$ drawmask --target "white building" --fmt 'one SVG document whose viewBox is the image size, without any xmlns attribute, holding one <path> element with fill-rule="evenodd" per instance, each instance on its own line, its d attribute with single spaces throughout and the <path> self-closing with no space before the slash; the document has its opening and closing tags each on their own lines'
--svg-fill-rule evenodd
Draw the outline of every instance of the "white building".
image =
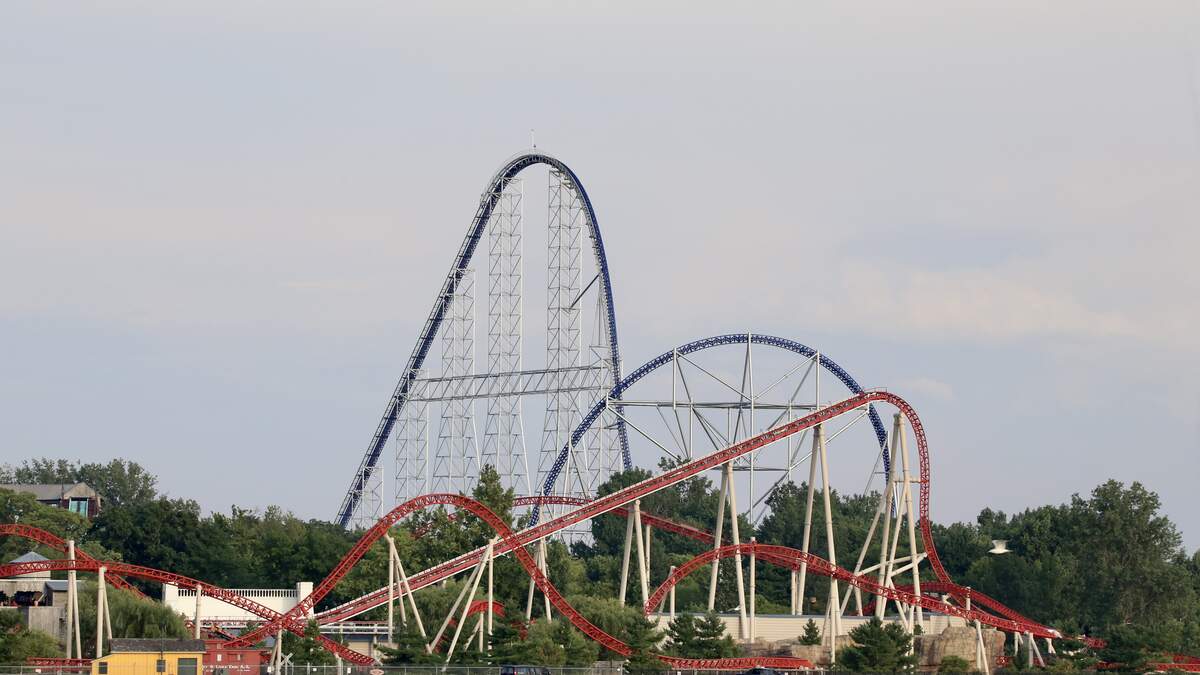
<svg viewBox="0 0 1200 675">
<path fill-rule="evenodd" d="M 310 582 L 299 582 L 293 589 L 229 589 L 230 591 L 280 613 L 285 613 L 297 605 L 303 598 L 312 593 L 314 585 Z M 200 618 L 202 623 L 212 622 L 227 626 L 239 626 L 251 621 L 261 621 L 262 619 L 242 609 L 212 597 L 203 595 L 200 604 Z M 195 615 L 196 609 L 195 591 L 169 584 L 163 584 L 163 604 L 175 611 L 191 618 Z"/>
</svg>

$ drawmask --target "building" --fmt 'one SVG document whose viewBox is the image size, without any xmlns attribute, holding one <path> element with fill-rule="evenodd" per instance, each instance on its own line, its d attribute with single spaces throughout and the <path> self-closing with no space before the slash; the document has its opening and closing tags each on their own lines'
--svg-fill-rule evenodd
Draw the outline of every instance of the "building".
<svg viewBox="0 0 1200 675">
<path fill-rule="evenodd" d="M 204 675 L 258 675 L 264 666 L 268 666 L 270 659 L 269 653 L 253 648 L 237 648 L 225 647 L 222 640 L 205 640 L 206 650 L 203 659 Z"/>
<path fill-rule="evenodd" d="M 0 484 L 0 489 L 21 493 L 30 494 L 39 502 L 46 505 L 65 509 L 84 516 L 90 519 L 96 517 L 101 509 L 101 497 L 97 492 L 85 483 L 46 484 Z"/>
<path fill-rule="evenodd" d="M 14 611 L 19 613 L 24 624 L 30 628 L 47 633 L 61 640 L 65 638 L 65 616 L 67 581 L 52 579 L 49 571 L 29 573 L 6 579 L 0 579 L 0 611 Z M 16 563 L 45 561 L 45 557 L 31 551 L 9 562 Z"/>
<path fill-rule="evenodd" d="M 201 640 L 160 638 L 115 638 L 110 641 L 110 653 L 91 662 L 91 675 L 200 675 L 200 670 L 205 654 L 205 642 Z"/>
<path fill-rule="evenodd" d="M 313 587 L 312 582 L 300 582 L 292 589 L 231 589 L 232 592 L 280 613 L 286 613 L 298 604 L 300 600 L 312 593 Z M 203 624 L 215 623 L 224 627 L 236 628 L 245 626 L 247 622 L 260 621 L 260 617 L 210 596 L 201 596 L 199 618 Z M 162 603 L 172 610 L 192 619 L 196 613 L 196 590 L 183 588 L 170 584 L 163 584 Z"/>
</svg>

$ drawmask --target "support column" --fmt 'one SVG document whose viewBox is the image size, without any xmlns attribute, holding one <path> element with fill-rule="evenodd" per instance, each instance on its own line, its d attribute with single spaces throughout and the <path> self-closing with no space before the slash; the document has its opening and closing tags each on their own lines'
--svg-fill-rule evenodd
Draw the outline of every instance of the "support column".
<svg viewBox="0 0 1200 675">
<path fill-rule="evenodd" d="M 99 658 L 103 656 L 103 634 L 105 614 L 104 609 L 105 599 L 104 595 L 106 568 L 102 566 L 99 568 L 98 575 L 96 605 L 96 625 L 95 648 L 95 658 Z"/>
<path fill-rule="evenodd" d="M 671 619 L 674 620 L 676 616 L 675 591 L 675 584 L 672 584 L 669 590 L 669 610 Z M 671 565 L 669 572 L 669 578 L 673 577 L 676 567 Z"/>
<path fill-rule="evenodd" d="M 623 549 L 622 565 L 618 598 L 623 606 L 626 602 L 630 559 L 632 550 L 636 516 L 634 508 L 628 510 L 626 533 Z"/>
<path fill-rule="evenodd" d="M 895 428 L 898 432 L 905 485 L 903 492 L 908 521 L 907 526 L 910 549 L 911 571 L 913 582 L 913 592 L 917 597 L 921 597 L 920 573 L 915 531 L 916 525 L 916 516 L 914 512 L 911 486 L 912 480 L 910 469 L 906 436 L 903 415 L 895 413 Z M 923 609 L 919 604 L 914 607 L 915 615 L 914 619 L 919 625 L 923 620 Z"/>
<path fill-rule="evenodd" d="M 450 621 L 456 613 L 468 591 L 477 582 L 483 568 L 482 562 L 473 569 L 471 574 L 467 580 L 432 641 L 426 644 L 426 652 L 430 655 L 441 640 Z"/>
<path fill-rule="evenodd" d="M 815 428 L 814 440 L 819 448 L 822 477 L 823 497 L 825 516 L 828 560 L 832 565 L 837 565 L 835 543 L 832 519 L 831 492 L 826 445 L 823 428 L 823 424 L 818 424 Z M 841 625 L 840 596 L 838 583 L 836 577 L 831 576 L 828 602 L 831 614 L 831 625 L 836 644 L 836 636 L 840 634 Z"/>
<path fill-rule="evenodd" d="M 734 559 L 736 580 L 738 595 L 740 624 L 739 631 L 743 640 L 745 639 L 747 623 L 745 588 L 741 563 L 739 527 L 739 513 L 736 500 L 736 494 L 731 461 L 724 465 L 727 479 L 732 542 L 737 547 Z"/>
<path fill-rule="evenodd" d="M 67 658 L 82 658 L 79 603 L 77 579 L 77 572 L 72 568 L 68 573 L 68 595 Z M 68 560 L 72 562 L 76 560 L 74 540 L 68 540 Z M 74 649 L 74 656 L 72 656 L 72 645 Z"/>
<path fill-rule="evenodd" d="M 387 640 L 390 645 L 395 645 L 394 634 L 394 613 L 396 577 L 395 558 L 396 553 L 393 539 L 389 533 L 384 535 L 388 551 L 388 583 L 387 620 Z"/>
<path fill-rule="evenodd" d="M 818 456 L 818 442 L 814 433 L 812 452 L 809 459 L 810 469 L 807 488 L 805 519 L 801 550 L 805 553 L 809 553 L 815 487 Z M 800 605 L 800 614 L 804 614 L 804 594 L 806 589 L 807 559 L 801 561 L 798 577 L 798 587 L 797 594 Z M 819 371 L 819 367 L 814 370 Z"/>
<path fill-rule="evenodd" d="M 751 548 L 749 558 L 749 639 L 752 643 L 755 638 L 756 595 L 756 538 L 751 537 L 750 542 Z"/>
<path fill-rule="evenodd" d="M 548 579 L 548 554 L 546 540 L 542 538 L 539 542 L 541 569 L 542 575 Z M 544 604 L 544 616 L 547 621 L 552 620 L 552 614 L 551 603 L 549 597 L 546 593 L 542 593 Z"/>
<path fill-rule="evenodd" d="M 470 585 L 470 591 L 465 602 L 453 636 L 450 644 L 447 650 L 446 663 L 450 663 L 456 646 L 464 626 L 472 603 L 484 572 L 487 562 L 491 557 L 496 539 L 492 538 L 486 547 L 483 558 L 478 565 Z"/>
<path fill-rule="evenodd" d="M 396 562 L 397 570 L 401 583 L 402 597 L 407 596 L 415 620 L 422 638 L 427 637 L 425 629 L 418 609 L 415 603 L 412 590 L 402 564 L 397 554 Z"/>
<path fill-rule="evenodd" d="M 195 593 L 195 602 L 193 618 L 193 639 L 200 639 L 201 629 L 201 613 L 202 591 L 201 587 L 197 584 L 194 589 Z"/>
<path fill-rule="evenodd" d="M 990 666 L 986 646 L 984 640 L 980 621 L 976 618 L 975 624 L 977 639 L 977 669 L 985 675 L 990 675 Z"/>
<path fill-rule="evenodd" d="M 648 601 L 648 552 L 647 547 L 649 532 L 643 533 L 643 529 L 640 505 L 640 499 L 634 500 L 633 511 L 632 509 L 635 536 L 637 543 L 638 571 L 641 594 L 641 605 L 643 608 Z"/>
<path fill-rule="evenodd" d="M 488 569 L 487 573 L 488 577 L 487 606 L 487 621 L 486 628 L 488 639 L 487 646 L 487 650 L 490 651 L 491 647 L 490 639 L 493 634 L 494 624 L 494 556 L 488 558 Z"/>
<path fill-rule="evenodd" d="M 722 535 L 725 510 L 728 492 L 728 486 L 727 474 L 723 469 L 720 486 L 716 522 L 714 530 L 714 549 L 719 549 L 722 544 Z M 714 557 L 711 570 L 707 611 L 714 611 L 720 559 Z"/>
</svg>

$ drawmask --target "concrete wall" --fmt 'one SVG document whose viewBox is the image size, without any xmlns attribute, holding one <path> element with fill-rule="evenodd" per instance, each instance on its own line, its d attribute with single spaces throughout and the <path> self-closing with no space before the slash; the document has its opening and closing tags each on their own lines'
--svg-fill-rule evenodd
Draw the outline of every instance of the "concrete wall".
<svg viewBox="0 0 1200 675">
<path fill-rule="evenodd" d="M 312 592 L 313 584 L 309 582 L 301 582 L 291 589 L 230 589 L 235 593 L 239 594 L 257 603 L 284 614 L 298 604 L 301 599 Z M 203 621 L 215 620 L 220 621 L 258 621 L 258 617 L 237 607 L 208 596 L 202 596 L 201 601 L 200 614 Z M 191 618 L 195 613 L 195 590 L 182 588 L 169 584 L 163 584 L 163 604 L 175 611 Z"/>
<path fill-rule="evenodd" d="M 769 641 L 796 640 L 803 631 L 804 626 L 811 618 L 825 634 L 825 615 L 766 615 L 760 614 L 755 617 L 754 628 L 754 638 Z M 926 613 L 921 626 L 925 634 L 940 634 L 947 626 L 965 626 L 964 622 L 961 618 Z M 739 628 L 740 618 L 738 614 L 719 614 L 726 626 L 726 634 L 736 639 L 740 638 Z M 842 630 L 839 635 L 846 635 L 861 623 L 869 621 L 869 617 L 846 616 L 841 619 Z M 666 614 L 651 615 L 665 631 L 670 621 L 670 616 Z"/>
</svg>

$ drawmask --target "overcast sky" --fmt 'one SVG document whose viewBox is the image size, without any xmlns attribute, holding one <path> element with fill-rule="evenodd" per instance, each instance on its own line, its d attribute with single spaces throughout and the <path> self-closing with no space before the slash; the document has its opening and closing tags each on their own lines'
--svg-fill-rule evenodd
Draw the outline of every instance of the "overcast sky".
<svg viewBox="0 0 1200 675">
<path fill-rule="evenodd" d="M 529 145 L 529 132 L 578 171 L 596 204 L 607 245 L 627 369 L 692 337 L 751 329 L 819 346 L 868 386 L 885 386 L 917 404 L 932 441 L 935 520 L 970 519 L 985 505 L 1011 510 L 1066 500 L 1108 478 L 1141 481 L 1159 493 L 1191 550 L 1200 547 L 1200 310 L 1200 232 L 1200 2 L 881 3 L 637 3 L 603 9 L 559 4 L 333 3 L 2 3 L 0 31 L 0 461 L 44 455 L 96 460 L 125 455 L 159 474 L 163 489 L 214 509 L 279 504 L 305 517 L 332 517 L 464 232 L 485 180 L 505 158 Z"/>
</svg>

